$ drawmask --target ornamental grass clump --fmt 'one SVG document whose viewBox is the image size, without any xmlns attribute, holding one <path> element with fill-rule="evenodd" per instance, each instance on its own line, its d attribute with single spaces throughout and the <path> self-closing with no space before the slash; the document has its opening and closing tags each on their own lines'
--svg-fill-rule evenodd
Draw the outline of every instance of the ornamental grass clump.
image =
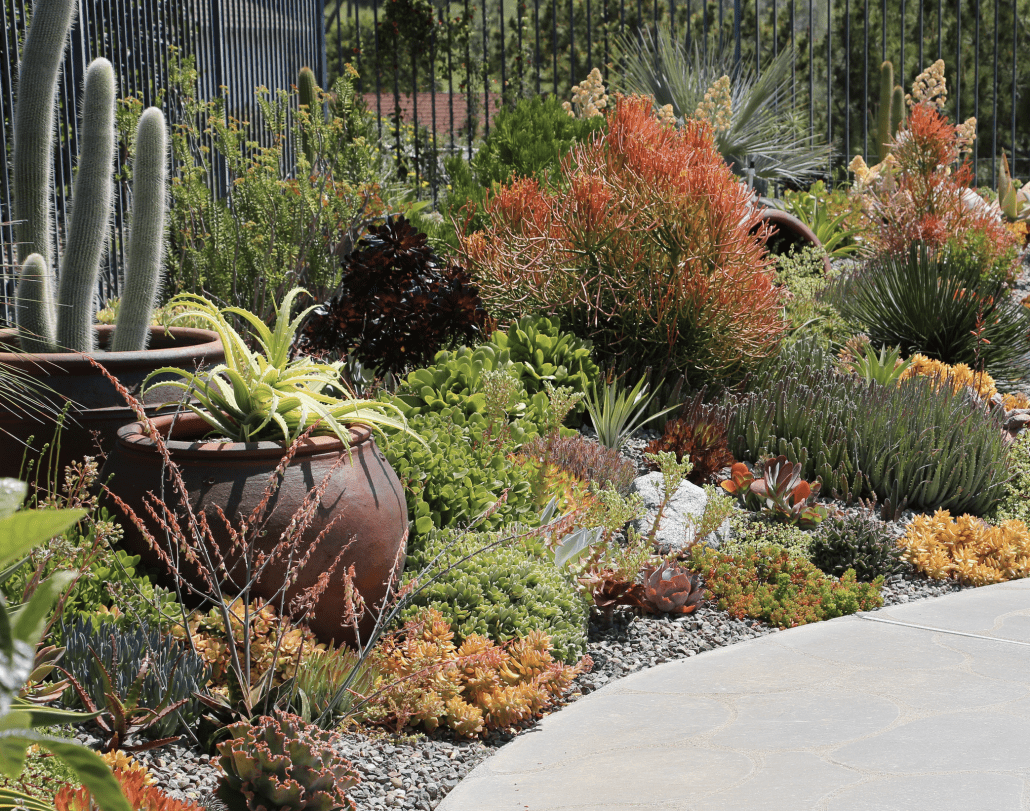
<svg viewBox="0 0 1030 811">
<path fill-rule="evenodd" d="M 731 377 L 771 353 L 786 327 L 764 244 L 769 232 L 750 203 L 751 191 L 736 179 L 718 155 L 709 125 L 691 121 L 682 129 L 665 126 L 653 115 L 651 99 L 619 96 L 607 116 L 607 131 L 577 145 L 560 169 L 561 182 L 548 189 L 532 178 L 522 178 L 498 189 L 484 205 L 491 222 L 486 231 L 461 235 L 460 260 L 474 275 L 488 308 L 502 319 L 527 311 L 559 316 L 567 329 L 594 342 L 595 351 L 614 359 L 631 356 L 635 366 L 669 364 L 669 368 L 701 370 L 713 376 Z"/>
<path fill-rule="evenodd" d="M 822 480 L 823 492 L 845 499 L 877 496 L 887 509 L 894 512 L 905 504 L 918 511 L 942 508 L 981 515 L 988 511 L 1001 497 L 1008 472 L 1009 445 L 1003 436 L 1001 417 L 963 389 L 956 391 L 919 377 L 886 387 L 833 369 L 827 358 L 814 355 L 767 369 L 753 379 L 750 391 L 730 406 L 729 432 L 731 450 L 738 459 L 757 461 L 767 455 L 783 455 L 800 466 L 807 481 Z"/>
</svg>

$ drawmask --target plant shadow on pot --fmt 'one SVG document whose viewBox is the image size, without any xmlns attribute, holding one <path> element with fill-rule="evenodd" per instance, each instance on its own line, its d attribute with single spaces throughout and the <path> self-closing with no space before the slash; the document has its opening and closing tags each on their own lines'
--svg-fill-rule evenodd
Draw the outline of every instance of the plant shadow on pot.
<svg viewBox="0 0 1030 811">
<path fill-rule="evenodd" d="M 172 557 L 155 550 L 139 527 L 126 520 L 123 546 L 156 572 L 165 585 L 174 588 L 173 567 L 200 594 L 213 592 L 205 573 L 218 568 L 218 557 L 224 560 L 220 587 L 227 593 L 241 592 L 252 581 L 248 596 L 278 603 L 285 583 L 286 612 L 307 623 L 322 642 L 352 645 L 367 640 L 403 566 L 408 524 L 402 484 L 364 425 L 350 426 L 350 448 L 333 436 L 308 437 L 296 443 L 278 487 L 270 487 L 271 478 L 289 451 L 274 441 L 245 443 L 205 440 L 211 428 L 201 417 L 190 413 L 161 416 L 153 420 L 181 477 L 188 506 L 197 520 L 191 523 L 176 484 L 167 475 L 162 483 L 164 458 L 140 421 L 118 430 L 118 440 L 101 473 L 113 499 L 126 505 L 163 550 L 168 547 L 163 520 L 174 512 L 176 525 L 187 542 L 179 544 Z M 366 607 L 355 630 L 351 619 L 358 594 Z M 199 549 L 197 537 L 208 526 L 206 550 Z M 244 538 L 239 533 L 244 519 L 249 525 Z"/>
<path fill-rule="evenodd" d="M 54 467 L 59 477 L 67 464 L 88 455 L 98 456 L 97 440 L 107 453 L 114 448 L 118 429 L 137 418 L 115 386 L 89 360 L 85 354 L 76 352 L 32 354 L 19 351 L 16 330 L 0 330 L 0 364 L 19 373 L 23 379 L 39 380 L 42 385 L 37 397 L 54 413 L 59 413 L 68 402 L 72 404 L 60 437 Z M 153 370 L 166 366 L 189 368 L 211 367 L 224 361 L 224 349 L 217 333 L 204 329 L 152 327 L 148 349 L 139 351 L 90 353 L 100 363 L 133 394 L 138 396 L 141 384 Z M 42 445 L 55 442 L 55 420 L 46 415 L 0 401 L 0 477 L 18 477 L 24 458 L 35 461 L 38 470 Z M 179 399 L 179 391 L 173 388 L 159 386 L 147 392 L 144 402 L 149 415 L 156 415 L 158 404 Z M 95 326 L 100 347 L 106 346 L 114 330 L 112 326 Z M 30 436 L 35 437 L 28 452 L 25 443 Z"/>
</svg>

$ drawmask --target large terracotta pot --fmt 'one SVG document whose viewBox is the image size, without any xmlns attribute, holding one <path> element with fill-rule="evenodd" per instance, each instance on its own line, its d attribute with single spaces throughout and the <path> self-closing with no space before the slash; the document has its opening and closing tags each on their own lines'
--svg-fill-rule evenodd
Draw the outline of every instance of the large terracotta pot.
<svg viewBox="0 0 1030 811">
<path fill-rule="evenodd" d="M 361 637 L 366 640 L 375 622 L 375 615 L 389 594 L 391 570 L 402 567 L 408 525 L 405 499 L 399 479 L 363 425 L 350 428 L 350 452 L 336 437 L 320 436 L 302 442 L 269 506 L 264 530 L 254 548 L 268 554 L 279 541 L 303 500 L 343 456 L 330 481 L 313 520 L 302 539 L 299 554 L 303 556 L 319 533 L 335 519 L 287 595 L 287 603 L 299 592 L 317 582 L 344 546 L 348 548 L 314 611 L 302 616 L 321 641 L 355 644 L 353 632 L 342 622 L 346 604 L 342 575 L 353 563 L 357 589 L 371 609 L 359 625 Z M 202 440 L 210 426 L 194 414 L 179 415 L 168 448 L 172 459 L 179 467 L 194 514 L 205 513 L 220 551 L 230 565 L 238 559 L 230 549 L 228 533 L 216 510 L 220 508 L 237 528 L 241 517 L 249 517 L 263 498 L 271 474 L 286 452 L 282 446 L 272 442 L 239 443 Z M 110 488 L 142 517 L 147 515 L 142 506 L 146 492 L 160 493 L 162 461 L 155 444 L 138 421 L 120 429 L 115 449 L 102 470 L 101 480 L 114 473 Z M 251 594 L 268 600 L 285 581 L 287 565 L 281 557 L 267 568 Z M 138 531 L 126 529 L 124 546 L 160 571 L 168 572 Z M 180 504 L 172 483 L 166 479 L 163 500 L 170 505 Z M 171 415 L 155 419 L 158 430 L 166 437 L 173 421 Z M 203 586 L 196 571 L 183 571 L 199 589 Z M 147 517 L 148 528 L 161 540 L 156 523 Z M 184 527 L 185 512 L 180 505 L 176 510 Z"/>
<path fill-rule="evenodd" d="M 97 441 L 106 452 L 113 448 L 118 429 L 137 418 L 112 383 L 80 353 L 27 354 L 18 351 L 16 330 L 1 330 L 0 335 L 0 365 L 37 380 L 52 391 L 40 391 L 36 397 L 46 402 L 57 414 L 68 400 L 74 403 L 60 438 L 57 470 L 61 471 L 70 461 L 98 453 Z M 147 350 L 128 352 L 97 352 L 92 355 L 137 398 L 142 383 L 153 370 L 167 365 L 192 370 L 200 364 L 209 368 L 224 361 L 224 349 L 216 332 L 201 329 L 152 327 Z M 39 448 L 53 440 L 54 422 L 52 417 L 30 408 L 19 410 L 0 400 L 0 476 L 17 476 L 26 452 L 25 440 L 32 435 L 34 439 L 27 458 L 39 459 Z M 173 387 L 161 387 L 149 392 L 145 400 L 148 413 L 155 414 L 158 405 L 168 400 L 178 400 L 181 392 Z M 106 346 L 114 330 L 113 326 L 96 326 L 99 347 Z"/>
</svg>

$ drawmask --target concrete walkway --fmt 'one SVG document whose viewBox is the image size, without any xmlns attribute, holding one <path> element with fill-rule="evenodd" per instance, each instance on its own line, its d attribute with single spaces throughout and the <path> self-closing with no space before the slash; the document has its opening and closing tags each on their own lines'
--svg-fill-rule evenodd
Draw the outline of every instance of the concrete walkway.
<svg viewBox="0 0 1030 811">
<path fill-rule="evenodd" d="M 439 806 L 439 811 L 548 811 L 552 809 L 672 809 L 688 811 L 1030 811 L 1030 580 L 1021 580 L 788 630 L 640 672 L 615 682 L 548 717 L 477 767 Z"/>
</svg>

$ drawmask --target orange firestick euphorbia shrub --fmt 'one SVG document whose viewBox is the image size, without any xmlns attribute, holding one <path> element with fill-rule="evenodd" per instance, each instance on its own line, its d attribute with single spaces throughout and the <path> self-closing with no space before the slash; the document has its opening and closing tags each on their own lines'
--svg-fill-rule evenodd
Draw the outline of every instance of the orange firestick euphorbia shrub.
<svg viewBox="0 0 1030 811">
<path fill-rule="evenodd" d="M 717 151 L 708 125 L 689 121 L 682 130 L 661 123 L 653 116 L 651 99 L 619 96 L 605 131 L 578 145 L 562 164 L 560 181 L 551 192 L 532 179 L 521 179 L 497 191 L 485 205 L 491 224 L 486 231 L 461 236 L 462 261 L 476 277 L 484 300 L 495 315 L 512 318 L 525 311 L 559 316 L 565 327 L 595 342 L 596 351 L 612 360 L 628 356 L 640 369 L 646 364 L 729 376 L 772 352 L 785 326 L 764 243 L 768 234 L 749 202 L 752 193 L 729 170 Z"/>
</svg>

